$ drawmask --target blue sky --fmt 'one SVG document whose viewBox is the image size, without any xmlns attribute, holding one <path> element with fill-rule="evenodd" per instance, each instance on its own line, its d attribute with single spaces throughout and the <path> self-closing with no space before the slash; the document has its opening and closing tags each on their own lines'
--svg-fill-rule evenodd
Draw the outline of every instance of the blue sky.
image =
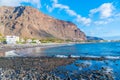
<svg viewBox="0 0 120 80">
<path fill-rule="evenodd" d="M 119 31 L 120 23 L 120 1 L 118 0 L 100 0 L 102 1 L 94 0 L 8 0 L 0 0 L 0 5 L 3 6 L 3 5 L 8 6 L 18 6 L 22 5 L 27 6 L 31 6 L 38 9 L 39 10 L 44 13 L 49 15 L 53 17 L 61 20 L 70 21 L 76 24 L 78 28 L 80 28 L 85 34 L 90 36 L 105 37 L 111 37 L 116 36 L 120 38 L 120 29 Z"/>
</svg>

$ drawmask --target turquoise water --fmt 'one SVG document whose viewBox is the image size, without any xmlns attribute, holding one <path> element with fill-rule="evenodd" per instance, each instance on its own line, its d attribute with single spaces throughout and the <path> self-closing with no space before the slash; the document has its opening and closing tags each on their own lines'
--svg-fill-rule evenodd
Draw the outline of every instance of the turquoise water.
<svg viewBox="0 0 120 80">
<path fill-rule="evenodd" d="M 120 43 L 118 42 L 113 42 L 109 43 L 95 43 L 81 44 L 76 44 L 67 46 L 57 47 L 45 49 L 43 52 L 44 53 L 49 56 L 54 55 L 68 55 L 83 56 L 120 56 Z"/>
</svg>

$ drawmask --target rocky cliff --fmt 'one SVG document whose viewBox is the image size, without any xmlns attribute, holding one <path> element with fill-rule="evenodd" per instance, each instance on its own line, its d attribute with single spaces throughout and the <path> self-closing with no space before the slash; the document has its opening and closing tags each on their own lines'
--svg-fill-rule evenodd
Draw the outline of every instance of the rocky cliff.
<svg viewBox="0 0 120 80">
<path fill-rule="evenodd" d="M 76 27 L 76 25 L 70 22 L 68 22 L 60 20 L 54 18 L 49 16 L 42 13 L 36 9 L 30 7 L 26 7 L 21 6 L 17 7 L 0 7 L 0 34 L 1 32 L 4 36 L 9 35 L 15 35 L 25 38 L 40 38 L 38 39 L 45 38 L 55 38 L 62 39 L 79 40 L 85 40 L 86 38 L 85 34 Z"/>
</svg>

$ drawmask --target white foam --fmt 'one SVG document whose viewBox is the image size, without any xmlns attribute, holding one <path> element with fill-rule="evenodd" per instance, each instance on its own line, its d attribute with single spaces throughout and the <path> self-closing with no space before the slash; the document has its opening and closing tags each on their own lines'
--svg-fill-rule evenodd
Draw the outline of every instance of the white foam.
<svg viewBox="0 0 120 80">
<path fill-rule="evenodd" d="M 104 57 L 106 59 L 120 59 L 120 56 L 86 56 L 84 57 L 95 58 L 99 58 Z"/>
<path fill-rule="evenodd" d="M 87 65 L 91 66 L 93 64 L 89 61 L 85 61 L 84 64 Z"/>
<path fill-rule="evenodd" d="M 75 58 L 79 58 L 81 56 L 72 55 L 69 57 Z"/>
<path fill-rule="evenodd" d="M 54 57 L 63 58 L 69 58 L 67 57 L 76 58 L 84 57 L 87 58 L 100 58 L 104 57 L 106 59 L 120 59 L 120 56 L 87 56 L 89 55 L 85 56 L 81 56 L 73 55 L 68 56 L 64 55 L 57 55 Z"/>
<path fill-rule="evenodd" d="M 62 55 L 57 55 L 54 57 L 63 58 L 68 58 L 68 56 Z"/>
<path fill-rule="evenodd" d="M 110 67 L 107 66 L 103 68 L 105 69 L 104 72 L 107 73 L 112 73 L 113 71 L 114 70 Z"/>
<path fill-rule="evenodd" d="M 20 56 L 14 52 L 16 51 L 14 50 L 6 52 L 5 53 L 5 57 L 15 57 Z"/>
<path fill-rule="evenodd" d="M 120 56 L 107 56 L 104 58 L 111 59 L 120 59 Z"/>
</svg>

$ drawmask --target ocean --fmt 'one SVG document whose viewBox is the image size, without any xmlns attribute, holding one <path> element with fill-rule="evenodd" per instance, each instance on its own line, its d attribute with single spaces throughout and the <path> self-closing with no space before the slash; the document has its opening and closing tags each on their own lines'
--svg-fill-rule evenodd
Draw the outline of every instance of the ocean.
<svg viewBox="0 0 120 80">
<path fill-rule="evenodd" d="M 67 57 L 67 55 L 82 56 L 114 56 L 115 57 L 120 56 L 120 43 L 118 42 L 110 42 L 106 43 L 92 43 L 78 44 L 69 45 L 58 47 L 48 48 L 43 51 L 43 53 L 44 53 L 49 56 L 56 55 L 66 55 Z"/>
</svg>

